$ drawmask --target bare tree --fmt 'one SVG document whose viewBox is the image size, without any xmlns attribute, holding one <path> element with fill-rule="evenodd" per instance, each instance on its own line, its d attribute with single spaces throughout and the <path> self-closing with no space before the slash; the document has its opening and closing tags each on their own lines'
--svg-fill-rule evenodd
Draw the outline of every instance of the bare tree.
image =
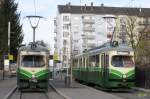
<svg viewBox="0 0 150 99">
<path fill-rule="evenodd" d="M 139 30 L 139 17 L 135 16 L 128 16 L 127 15 L 125 24 L 126 26 L 126 31 L 128 44 L 132 46 L 132 47 L 136 52 L 136 49 L 139 43 L 141 36 Z"/>
</svg>

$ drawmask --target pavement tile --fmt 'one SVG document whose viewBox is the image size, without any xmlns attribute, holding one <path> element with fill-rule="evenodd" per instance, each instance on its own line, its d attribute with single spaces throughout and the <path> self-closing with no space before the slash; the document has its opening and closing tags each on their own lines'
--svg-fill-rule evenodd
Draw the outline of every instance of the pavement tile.
<svg viewBox="0 0 150 99">
<path fill-rule="evenodd" d="M 0 80 L 0 99 L 3 99 L 8 93 L 12 88 L 14 88 L 15 85 L 16 87 L 16 79 L 12 78 L 8 79 L 8 78 L 5 80 Z"/>
<path fill-rule="evenodd" d="M 121 99 L 121 98 L 107 93 L 99 90 L 93 89 L 95 88 L 88 87 L 84 85 L 82 85 L 78 83 L 74 82 L 71 88 L 70 88 L 66 86 L 65 85 L 64 80 L 59 79 L 55 79 L 50 82 L 55 86 L 55 88 L 65 95 L 71 99 Z"/>
</svg>

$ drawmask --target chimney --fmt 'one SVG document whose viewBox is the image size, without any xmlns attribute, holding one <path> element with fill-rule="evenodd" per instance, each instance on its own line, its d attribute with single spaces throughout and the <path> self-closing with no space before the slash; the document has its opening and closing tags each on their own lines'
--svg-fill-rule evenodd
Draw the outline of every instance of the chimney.
<svg viewBox="0 0 150 99">
<path fill-rule="evenodd" d="M 84 9 L 86 12 L 86 5 L 85 3 Z"/>
<path fill-rule="evenodd" d="M 71 2 L 69 2 L 68 4 L 70 7 L 71 3 Z"/>
<path fill-rule="evenodd" d="M 91 7 L 93 7 L 93 2 L 91 2 Z"/>
<path fill-rule="evenodd" d="M 70 2 L 66 5 L 68 5 L 68 9 L 71 9 L 71 2 Z"/>
<path fill-rule="evenodd" d="M 93 12 L 93 2 L 91 2 L 91 9 Z"/>
<path fill-rule="evenodd" d="M 104 4 L 102 2 L 101 7 L 104 7 Z"/>
</svg>

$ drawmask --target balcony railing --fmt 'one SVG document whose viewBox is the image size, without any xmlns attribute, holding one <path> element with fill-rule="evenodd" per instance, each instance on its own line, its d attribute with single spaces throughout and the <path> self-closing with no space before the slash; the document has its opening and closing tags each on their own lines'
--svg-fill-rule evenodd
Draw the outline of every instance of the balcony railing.
<svg viewBox="0 0 150 99">
<path fill-rule="evenodd" d="M 56 27 L 54 30 L 54 33 L 57 33 Z"/>
<path fill-rule="evenodd" d="M 83 19 L 83 23 L 94 24 L 95 22 L 95 20 L 93 19 Z"/>
<path fill-rule="evenodd" d="M 95 35 L 91 34 L 85 35 L 84 33 L 82 36 L 83 39 L 91 39 L 91 40 L 95 39 Z"/>
<path fill-rule="evenodd" d="M 54 44 L 54 48 L 57 48 L 57 44 Z"/>
<path fill-rule="evenodd" d="M 94 43 L 89 43 L 88 41 L 87 45 L 88 49 L 96 47 L 96 44 Z M 81 45 L 84 47 L 86 47 L 86 42 L 85 42 Z"/>
<path fill-rule="evenodd" d="M 57 37 L 54 37 L 55 43 L 57 41 Z"/>
<path fill-rule="evenodd" d="M 94 32 L 95 30 L 95 28 L 91 27 L 83 27 L 83 31 Z"/>
</svg>

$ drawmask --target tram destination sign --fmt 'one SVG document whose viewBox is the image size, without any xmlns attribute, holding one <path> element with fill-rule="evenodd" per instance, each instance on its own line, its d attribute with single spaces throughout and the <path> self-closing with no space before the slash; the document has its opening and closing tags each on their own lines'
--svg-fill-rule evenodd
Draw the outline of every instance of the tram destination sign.
<svg viewBox="0 0 150 99">
<path fill-rule="evenodd" d="M 131 53 L 128 51 L 117 51 L 117 54 L 123 55 L 127 55 Z"/>
</svg>

